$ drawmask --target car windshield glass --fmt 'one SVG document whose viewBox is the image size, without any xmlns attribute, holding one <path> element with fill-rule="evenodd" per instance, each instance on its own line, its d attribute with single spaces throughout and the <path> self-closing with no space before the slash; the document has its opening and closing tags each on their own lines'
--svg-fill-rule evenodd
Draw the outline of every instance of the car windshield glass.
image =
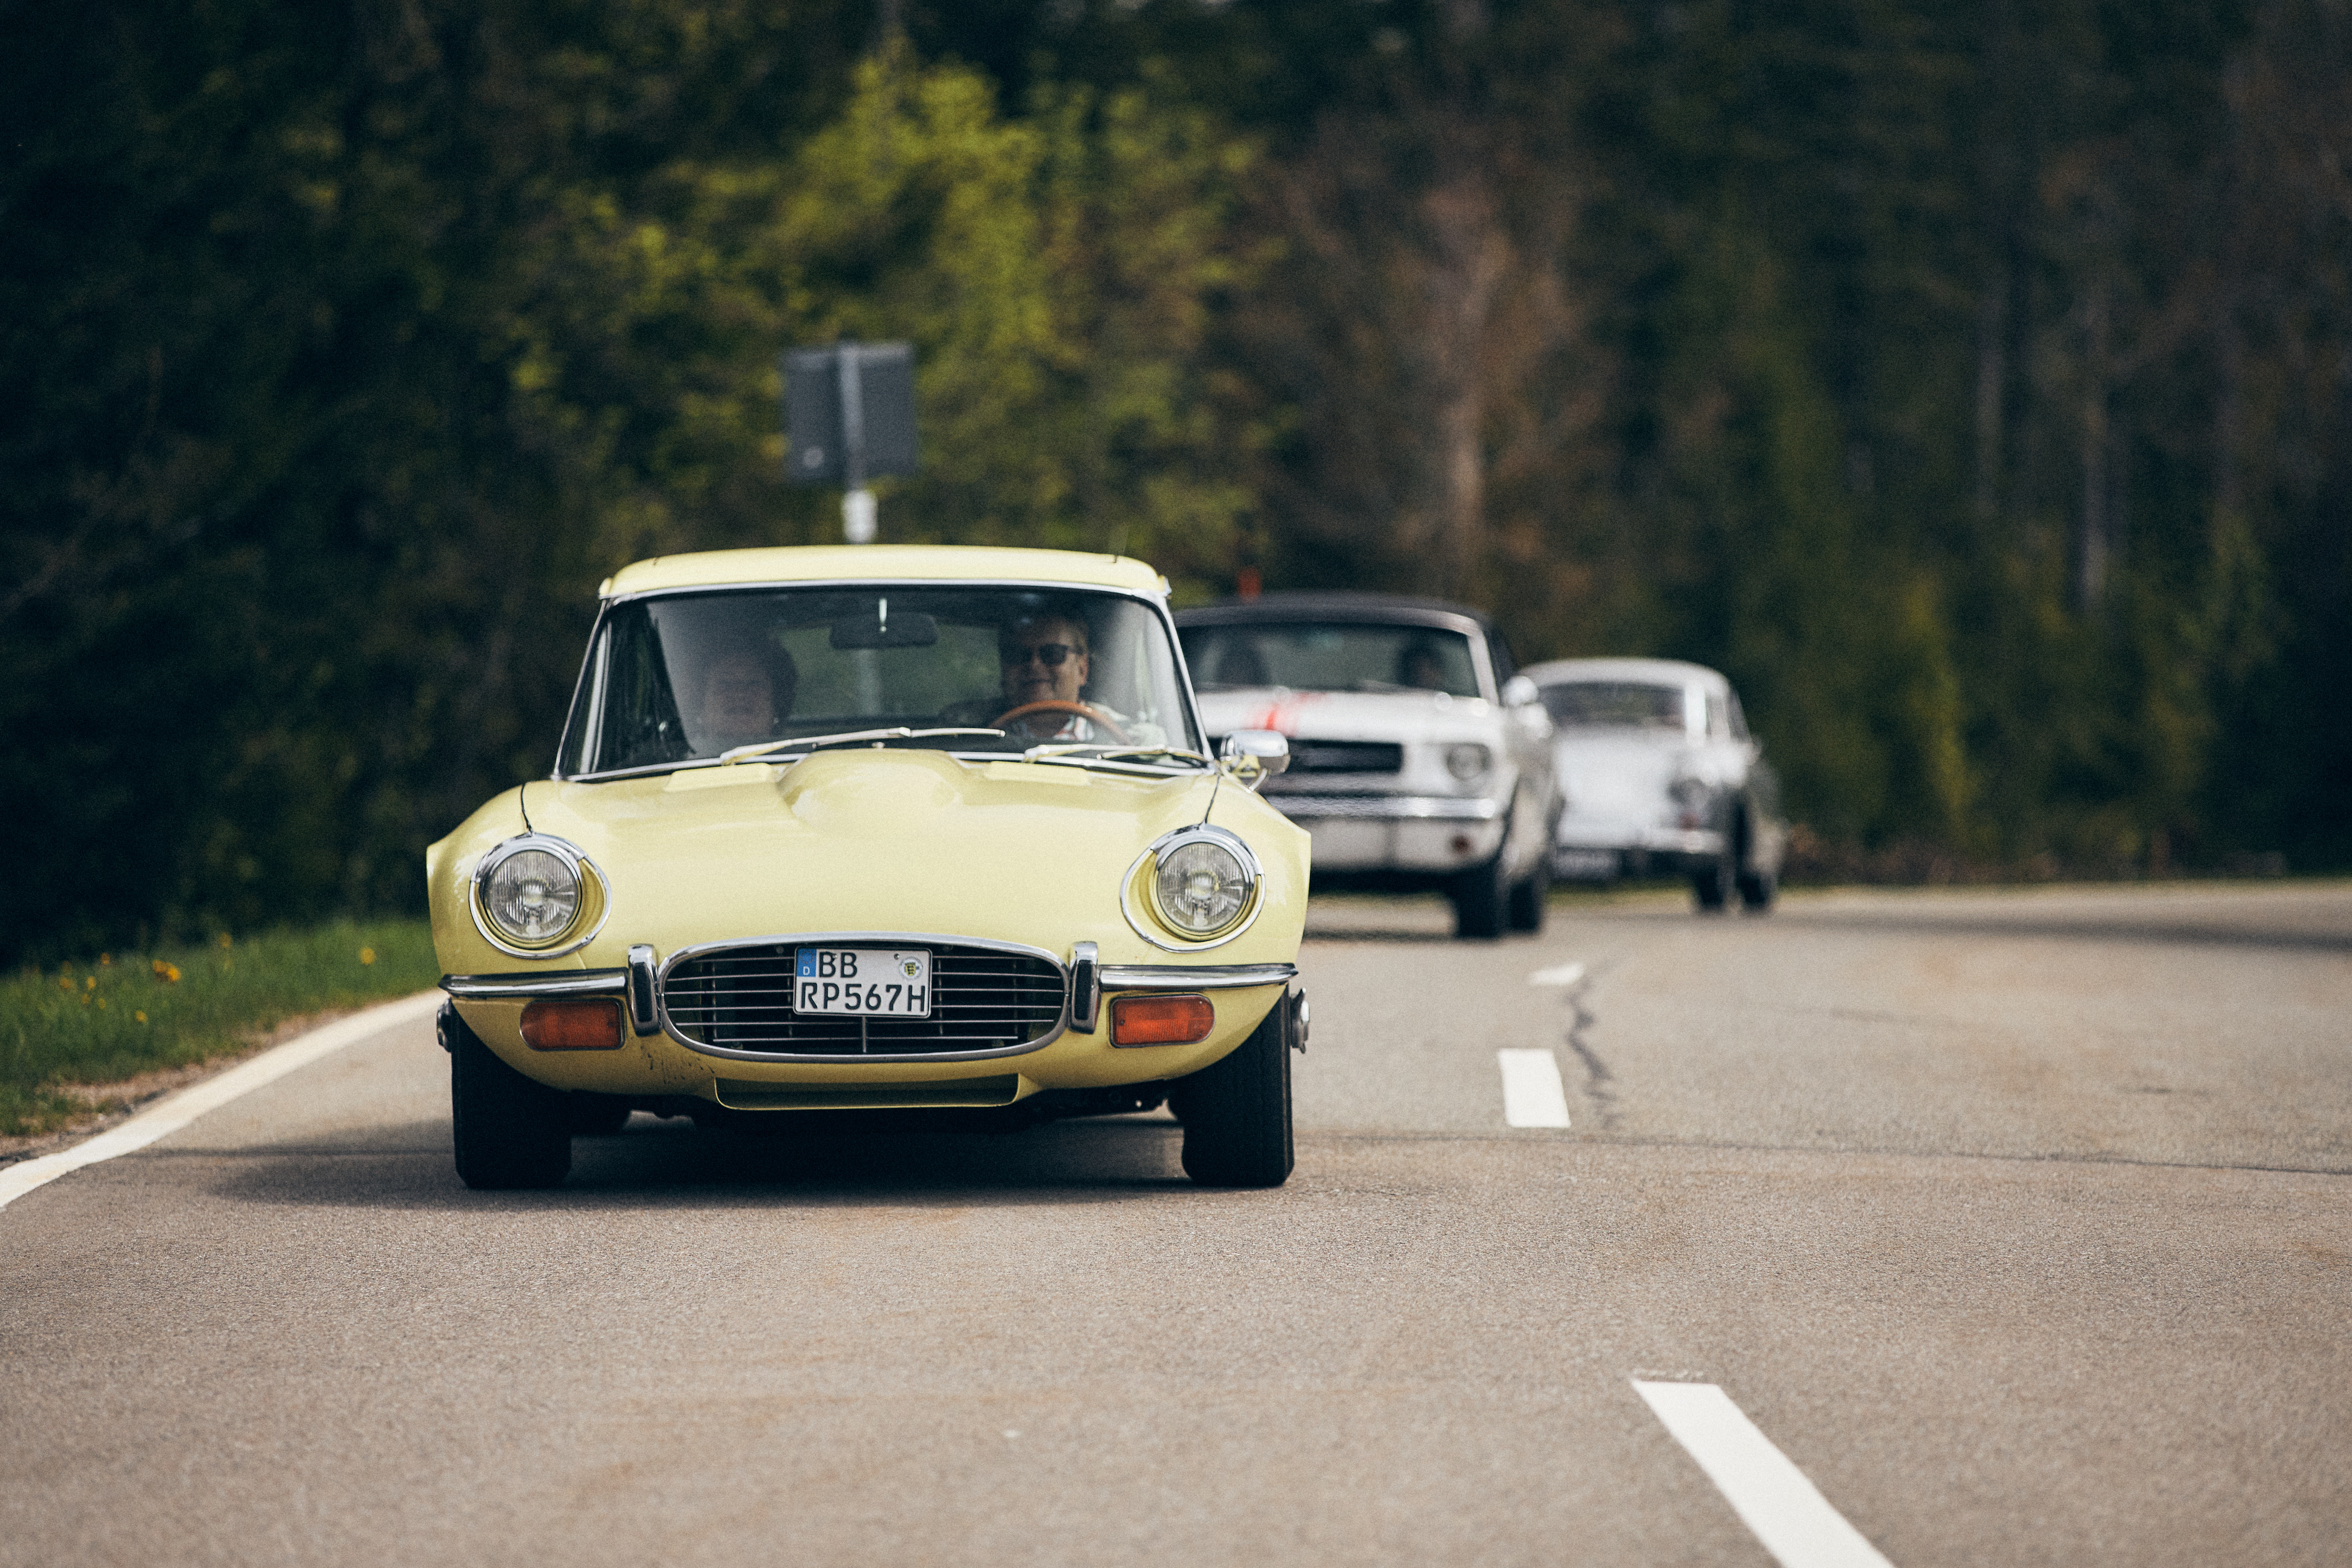
<svg viewBox="0 0 2352 1568">
<path fill-rule="evenodd" d="M 880 744 L 1014 752 L 1043 744 L 1201 750 L 1162 619 L 1146 605 L 1112 594 L 980 586 L 817 587 L 693 593 L 624 603 L 605 616 L 562 753 L 566 773 L 596 773 L 715 760 L 732 749 L 877 730 L 1005 731 L 887 737 Z"/>
<path fill-rule="evenodd" d="M 1456 631 L 1412 625 L 1321 622 L 1266 623 L 1186 626 L 1181 634 L 1190 668 L 1202 690 L 1271 687 L 1325 691 L 1385 691 L 1424 689 L 1467 697 L 1480 696 L 1469 637 Z"/>
<path fill-rule="evenodd" d="M 1626 681 L 1571 681 L 1543 687 L 1542 701 L 1556 724 L 1561 727 L 1629 727 L 1682 733 L 1685 724 L 1683 689 L 1677 686 Z"/>
</svg>

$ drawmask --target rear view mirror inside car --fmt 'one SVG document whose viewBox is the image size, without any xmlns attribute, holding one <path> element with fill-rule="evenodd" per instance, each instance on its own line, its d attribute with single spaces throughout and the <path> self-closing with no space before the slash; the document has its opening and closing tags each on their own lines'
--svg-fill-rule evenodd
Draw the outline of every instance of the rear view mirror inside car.
<svg viewBox="0 0 2352 1568">
<path fill-rule="evenodd" d="M 834 649 L 849 650 L 932 647 L 938 642 L 939 631 L 935 618 L 927 613 L 903 611 L 895 617 L 891 616 L 887 597 L 878 598 L 872 615 L 851 615 L 831 622 L 829 642 Z"/>
</svg>

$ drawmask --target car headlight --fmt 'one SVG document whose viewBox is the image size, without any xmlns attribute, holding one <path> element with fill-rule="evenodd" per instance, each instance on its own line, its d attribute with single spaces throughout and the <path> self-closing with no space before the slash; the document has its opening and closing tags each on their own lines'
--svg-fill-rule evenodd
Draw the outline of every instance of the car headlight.
<svg viewBox="0 0 2352 1568">
<path fill-rule="evenodd" d="M 1228 830 L 1203 825 L 1178 830 L 1153 843 L 1130 871 L 1123 902 L 1130 925 L 1148 941 L 1171 951 L 1228 940 L 1247 927 L 1258 906 L 1259 867 L 1245 843 Z M 1147 906 L 1150 920 L 1139 919 L 1138 903 Z M 1181 948 L 1164 939 L 1180 938 Z"/>
<path fill-rule="evenodd" d="M 498 948 L 520 957 L 553 957 L 583 945 L 602 924 L 605 903 L 603 885 L 594 867 L 572 845 L 546 834 L 526 834 L 500 844 L 480 858 L 473 877 L 473 902 L 478 930 Z"/>
<path fill-rule="evenodd" d="M 1209 936 L 1232 923 L 1246 903 L 1251 881 L 1238 858 L 1226 847 L 1212 841 L 1196 839 L 1160 857 L 1154 880 L 1154 897 L 1161 916 L 1175 929 L 1188 935 Z"/>
<path fill-rule="evenodd" d="M 1484 775 L 1491 768 L 1492 753 L 1486 745 L 1475 743 L 1462 743 L 1447 746 L 1445 752 L 1445 764 L 1450 774 L 1457 780 L 1466 782 Z"/>
</svg>

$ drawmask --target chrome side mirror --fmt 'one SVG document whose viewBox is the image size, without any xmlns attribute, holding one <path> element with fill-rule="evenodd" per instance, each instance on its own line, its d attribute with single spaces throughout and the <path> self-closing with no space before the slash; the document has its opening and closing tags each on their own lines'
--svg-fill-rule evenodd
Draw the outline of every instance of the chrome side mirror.
<svg viewBox="0 0 2352 1568">
<path fill-rule="evenodd" d="M 1285 772 L 1290 761 L 1287 739 L 1278 731 L 1265 730 L 1241 730 L 1227 735 L 1220 747 L 1220 766 L 1239 784 L 1255 790 L 1268 777 Z"/>
</svg>

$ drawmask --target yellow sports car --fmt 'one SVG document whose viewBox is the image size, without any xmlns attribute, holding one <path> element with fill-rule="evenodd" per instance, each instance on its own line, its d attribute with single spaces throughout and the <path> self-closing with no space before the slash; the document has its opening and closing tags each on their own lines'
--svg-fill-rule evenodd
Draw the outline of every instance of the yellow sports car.
<svg viewBox="0 0 2352 1568">
<path fill-rule="evenodd" d="M 1244 731 L 1209 757 L 1158 574 L 1133 560 L 1044 551 L 870 546 L 723 552 L 643 561 L 608 580 L 552 776 L 499 795 L 426 853 L 460 1177 L 472 1187 L 550 1186 L 568 1173 L 573 1135 L 617 1131 L 635 1109 L 714 1124 L 833 1132 L 859 1125 L 989 1125 L 1172 1107 L 1183 1122 L 1183 1169 L 1204 1185 L 1277 1186 L 1292 1170 L 1289 1052 L 1305 1047 L 1308 1008 L 1294 984 L 1308 879 L 1308 837 L 1258 798 L 1254 786 L 1288 761 L 1281 735 Z"/>
</svg>

